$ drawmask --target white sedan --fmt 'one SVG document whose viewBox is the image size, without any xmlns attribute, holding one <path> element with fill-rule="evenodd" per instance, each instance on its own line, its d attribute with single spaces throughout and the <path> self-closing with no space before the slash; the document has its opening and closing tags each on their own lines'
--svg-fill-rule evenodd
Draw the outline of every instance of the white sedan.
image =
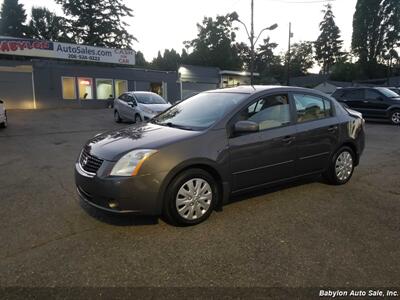
<svg viewBox="0 0 400 300">
<path fill-rule="evenodd" d="M 4 105 L 4 103 L 1 99 L 0 102 L 0 127 L 3 128 L 7 127 L 7 116 L 6 111 Z"/>
</svg>

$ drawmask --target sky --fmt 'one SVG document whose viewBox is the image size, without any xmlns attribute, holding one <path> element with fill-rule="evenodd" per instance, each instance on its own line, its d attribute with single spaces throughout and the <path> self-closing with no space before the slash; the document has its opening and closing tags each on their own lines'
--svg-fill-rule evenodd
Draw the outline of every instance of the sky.
<svg viewBox="0 0 400 300">
<path fill-rule="evenodd" d="M 238 13 L 240 19 L 250 27 L 250 6 L 251 0 L 143 0 L 139 1 L 125 0 L 125 4 L 134 10 L 134 17 L 125 20 L 129 25 L 129 32 L 139 40 L 133 44 L 133 48 L 144 53 L 146 60 L 151 61 L 160 50 L 175 48 L 179 53 L 183 47 L 183 41 L 195 39 L 197 32 L 196 23 L 201 23 L 204 16 L 213 17 L 217 15 L 225 15 L 234 11 Z M 289 22 L 292 22 L 293 43 L 301 41 L 315 41 L 319 34 L 319 24 L 323 16 L 321 11 L 325 3 L 329 1 L 333 7 L 333 12 L 336 17 L 336 23 L 341 31 L 345 49 L 349 50 L 351 42 L 353 14 L 355 10 L 356 0 L 254 0 L 255 12 L 254 18 L 256 36 L 261 29 L 277 23 L 279 27 L 273 31 L 267 31 L 261 36 L 260 41 L 270 35 L 271 41 L 278 43 L 277 54 L 287 50 L 288 44 L 288 34 Z M 24 5 L 29 17 L 31 6 L 44 6 L 58 14 L 62 14 L 61 7 L 51 0 L 18 0 Z M 238 23 L 239 31 L 237 35 L 237 41 L 247 42 L 247 36 L 243 27 Z"/>
</svg>

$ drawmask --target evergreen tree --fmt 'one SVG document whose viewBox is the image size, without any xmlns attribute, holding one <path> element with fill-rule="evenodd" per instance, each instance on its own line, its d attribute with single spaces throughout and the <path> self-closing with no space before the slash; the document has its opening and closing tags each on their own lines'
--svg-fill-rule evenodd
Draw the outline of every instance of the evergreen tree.
<svg viewBox="0 0 400 300">
<path fill-rule="evenodd" d="M 144 57 L 143 53 L 140 51 L 139 50 L 136 54 L 136 66 L 141 67 L 147 67 L 149 63 L 148 63 Z"/>
<path fill-rule="evenodd" d="M 0 35 L 10 36 L 15 37 L 26 37 L 26 27 L 24 24 L 26 20 L 26 16 L 25 11 L 22 4 L 19 4 L 18 0 L 4 0 L 1 8 L 0 17 Z"/>
<path fill-rule="evenodd" d="M 167 48 L 162 56 L 160 51 L 159 50 L 157 58 L 153 59 L 152 66 L 157 69 L 161 70 L 170 71 L 176 71 L 181 63 L 181 56 L 173 49 L 169 50 Z"/>
<path fill-rule="evenodd" d="M 399 45 L 400 37 L 400 1 L 396 0 L 357 0 L 356 9 L 353 20 L 352 50 L 358 57 L 364 73 L 368 77 L 373 77 L 379 67 L 378 62 L 393 49 Z"/>
<path fill-rule="evenodd" d="M 76 42 L 94 46 L 115 47 L 130 47 L 135 38 L 125 28 L 129 25 L 121 19 L 125 17 L 133 17 L 132 10 L 122 3 L 122 0 L 104 0 L 100 1 L 96 0 L 56 0 L 57 3 L 61 4 L 65 14 L 69 20 L 69 30 L 72 34 Z"/>
<path fill-rule="evenodd" d="M 343 54 L 341 50 L 343 42 L 340 38 L 340 31 L 335 23 L 331 5 L 329 2 L 325 7 L 323 20 L 320 24 L 320 29 L 321 33 L 315 43 L 315 57 L 322 67 L 323 73 L 328 74 L 331 68 L 340 58 Z"/>
<path fill-rule="evenodd" d="M 67 23 L 65 19 L 51 12 L 45 7 L 32 7 L 31 14 L 31 19 L 28 26 L 28 30 L 29 36 L 35 39 L 47 40 L 61 42 L 71 42 L 71 38 L 67 34 Z"/>
</svg>

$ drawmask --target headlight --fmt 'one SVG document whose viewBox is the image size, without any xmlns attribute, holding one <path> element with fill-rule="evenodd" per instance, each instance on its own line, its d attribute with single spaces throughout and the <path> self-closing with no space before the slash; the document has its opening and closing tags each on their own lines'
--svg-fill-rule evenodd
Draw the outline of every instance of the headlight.
<svg viewBox="0 0 400 300">
<path fill-rule="evenodd" d="M 116 164 L 113 168 L 110 175 L 113 176 L 123 176 L 127 177 L 132 176 L 136 176 L 145 160 L 158 151 L 150 149 L 138 149 L 140 150 L 135 150 L 128 153 L 123 156 Z"/>
<path fill-rule="evenodd" d="M 150 114 L 154 114 L 155 112 L 149 108 L 143 106 L 142 108 L 141 106 L 142 111 L 144 111 L 146 113 Z"/>
</svg>

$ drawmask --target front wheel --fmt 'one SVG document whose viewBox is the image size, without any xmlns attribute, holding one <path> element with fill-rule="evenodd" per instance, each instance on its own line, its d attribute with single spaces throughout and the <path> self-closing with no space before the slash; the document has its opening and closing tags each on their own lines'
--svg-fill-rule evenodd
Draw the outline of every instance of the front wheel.
<svg viewBox="0 0 400 300">
<path fill-rule="evenodd" d="M 7 115 L 6 114 L 5 119 L 1 124 L 0 122 L 0 127 L 2 128 L 6 128 L 8 125 L 7 119 Z"/>
<path fill-rule="evenodd" d="M 392 124 L 396 125 L 400 125 L 400 110 L 395 110 L 390 113 L 390 120 Z"/>
<path fill-rule="evenodd" d="M 176 225 L 186 226 L 199 224 L 207 219 L 212 212 L 219 198 L 219 194 L 217 184 L 213 177 L 207 172 L 201 169 L 189 169 L 178 175 L 170 184 L 164 200 L 164 216 L 169 223 Z"/>
<path fill-rule="evenodd" d="M 328 183 L 335 185 L 341 185 L 346 183 L 350 180 L 352 176 L 354 171 L 354 167 L 355 155 L 352 149 L 348 147 L 342 147 L 336 152 L 331 161 L 327 171 L 322 175 L 327 179 Z"/>
<path fill-rule="evenodd" d="M 122 119 L 121 119 L 119 114 L 118 111 L 115 111 L 114 114 L 114 119 L 116 123 L 121 123 Z"/>
</svg>

